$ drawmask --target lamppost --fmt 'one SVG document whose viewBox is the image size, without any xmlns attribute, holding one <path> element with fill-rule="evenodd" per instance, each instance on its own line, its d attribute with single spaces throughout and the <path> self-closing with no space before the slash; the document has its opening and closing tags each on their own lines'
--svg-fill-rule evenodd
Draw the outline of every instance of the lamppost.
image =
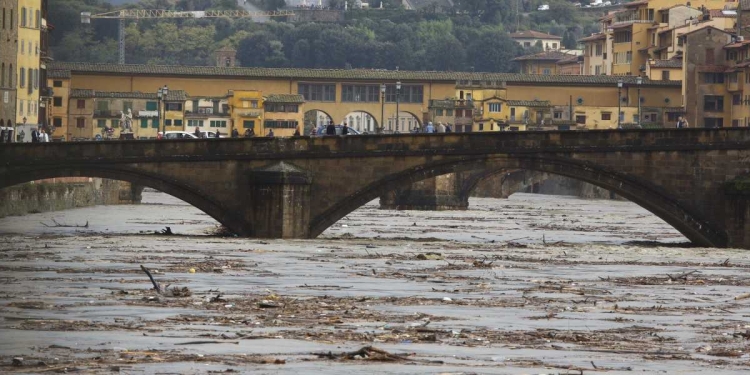
<svg viewBox="0 0 750 375">
<path fill-rule="evenodd" d="M 622 103 L 621 96 L 621 90 L 623 86 L 623 81 L 622 79 L 618 79 L 617 83 L 618 91 L 618 99 L 617 128 L 621 130 L 621 101 Z"/>
<path fill-rule="evenodd" d="M 162 107 L 162 102 L 166 100 L 169 90 L 166 84 L 163 88 L 159 88 L 157 93 L 158 99 L 157 119 L 158 123 L 161 123 L 162 127 L 162 137 L 164 138 L 166 135 L 166 124 L 165 119 L 163 119 L 161 115 Z M 164 117 L 166 117 L 166 102 L 164 105 Z"/>
<path fill-rule="evenodd" d="M 400 130 L 400 123 L 399 125 L 400 120 L 399 105 L 400 99 L 401 81 L 397 81 L 396 84 L 396 130 Z"/>
<path fill-rule="evenodd" d="M 640 91 L 641 93 L 642 76 L 635 77 L 636 78 L 638 102 L 638 119 L 637 124 L 638 128 L 641 128 L 641 96 Z"/>
<path fill-rule="evenodd" d="M 384 83 L 380 85 L 381 99 L 381 120 L 380 125 L 377 130 L 377 133 L 382 133 L 384 128 L 384 106 L 386 89 L 386 85 Z"/>
</svg>

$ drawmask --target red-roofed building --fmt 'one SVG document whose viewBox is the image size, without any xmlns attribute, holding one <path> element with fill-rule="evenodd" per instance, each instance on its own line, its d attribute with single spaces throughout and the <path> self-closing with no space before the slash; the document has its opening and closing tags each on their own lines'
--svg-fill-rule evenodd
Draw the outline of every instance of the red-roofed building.
<svg viewBox="0 0 750 375">
<path fill-rule="evenodd" d="M 561 42 L 562 38 L 558 36 L 531 30 L 527 30 L 509 34 L 511 35 L 509 36 L 525 48 L 530 48 L 540 43 L 545 50 L 557 50 L 562 48 Z"/>
</svg>

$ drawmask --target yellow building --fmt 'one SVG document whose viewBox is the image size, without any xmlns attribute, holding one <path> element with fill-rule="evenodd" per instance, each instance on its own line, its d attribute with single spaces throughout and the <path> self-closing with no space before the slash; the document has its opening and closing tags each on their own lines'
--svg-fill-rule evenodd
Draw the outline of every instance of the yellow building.
<svg viewBox="0 0 750 375">
<path fill-rule="evenodd" d="M 30 135 L 32 129 L 37 127 L 41 124 L 39 120 L 40 76 L 40 51 L 42 19 L 41 14 L 41 0 L 18 0 L 16 12 L 18 28 L 17 43 L 18 51 L 15 71 L 17 72 L 16 87 L 17 112 L 15 121 L 19 132 L 23 131 Z"/>
<path fill-rule="evenodd" d="M 539 53 L 530 55 L 520 56 L 512 60 L 516 62 L 520 65 L 520 72 L 527 74 L 532 74 L 555 75 L 559 74 L 559 67 L 558 62 L 569 58 L 574 55 L 555 50 L 550 50 Z"/>
<path fill-rule="evenodd" d="M 197 127 L 201 131 L 210 132 L 214 132 L 218 130 L 221 134 L 228 135 L 231 131 L 231 117 L 229 111 L 229 100 L 227 96 L 218 96 L 216 97 L 190 97 L 185 104 L 185 131 L 193 133 Z"/>
<path fill-rule="evenodd" d="M 228 124 L 227 130 L 230 132 L 236 128 L 242 136 L 249 130 L 252 129 L 256 136 L 263 136 L 267 134 L 267 131 L 263 125 L 263 97 L 261 91 L 255 90 L 232 90 L 229 95 L 229 105 L 231 120 L 231 124 Z"/>
<path fill-rule="evenodd" d="M 63 141 L 70 140 L 73 135 L 68 126 L 68 115 L 70 84 L 70 72 L 53 70 L 48 75 L 48 86 L 52 88 L 53 92 L 52 105 L 50 115 L 52 119 L 53 139 Z"/>
<path fill-rule="evenodd" d="M 262 131 L 261 135 L 267 135 L 269 130 L 273 129 L 275 136 L 292 136 L 298 129 L 301 135 L 303 131 L 302 127 L 304 118 L 304 100 L 301 95 L 289 94 L 269 94 L 263 98 L 264 118 Z"/>
</svg>

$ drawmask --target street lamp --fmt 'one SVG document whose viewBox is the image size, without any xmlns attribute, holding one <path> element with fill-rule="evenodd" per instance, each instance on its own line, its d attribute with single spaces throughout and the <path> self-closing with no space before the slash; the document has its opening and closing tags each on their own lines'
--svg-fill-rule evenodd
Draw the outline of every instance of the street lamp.
<svg viewBox="0 0 750 375">
<path fill-rule="evenodd" d="M 400 120 L 399 105 L 400 99 L 401 81 L 397 81 L 396 84 L 396 130 L 400 130 L 400 123 L 399 125 Z"/>
<path fill-rule="evenodd" d="M 382 133 L 384 126 L 384 106 L 386 89 L 386 85 L 384 83 L 380 85 L 381 99 L 381 120 L 380 125 L 377 130 L 378 133 Z"/>
<path fill-rule="evenodd" d="M 621 96 L 621 90 L 623 86 L 623 81 L 622 79 L 618 79 L 617 83 L 618 91 L 618 99 L 617 128 L 621 130 L 621 101 L 622 103 Z"/>
<path fill-rule="evenodd" d="M 159 89 L 157 94 L 159 100 L 157 114 L 157 121 L 162 124 L 162 137 L 164 138 L 166 135 L 166 121 L 162 118 L 161 114 L 162 102 L 166 100 L 169 90 L 166 84 L 164 87 Z M 166 117 L 166 103 L 164 103 L 164 117 Z"/>
<path fill-rule="evenodd" d="M 637 97 L 638 103 L 638 119 L 637 124 L 638 128 L 641 128 L 641 93 L 640 95 L 641 85 L 643 80 L 641 76 L 637 76 L 636 79 L 637 88 L 637 93 L 638 99 Z"/>
</svg>

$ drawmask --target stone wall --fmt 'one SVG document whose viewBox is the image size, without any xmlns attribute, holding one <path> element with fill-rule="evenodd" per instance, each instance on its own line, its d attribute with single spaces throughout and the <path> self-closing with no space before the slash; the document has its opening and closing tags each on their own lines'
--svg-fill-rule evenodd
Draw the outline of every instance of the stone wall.
<svg viewBox="0 0 750 375">
<path fill-rule="evenodd" d="M 507 178 L 503 180 L 504 175 L 497 175 L 486 179 L 480 182 L 470 196 L 477 197 L 506 198 L 510 195 L 517 192 L 534 193 L 553 195 L 566 195 L 575 196 L 588 199 L 622 199 L 608 190 L 607 190 L 582 181 L 561 176 L 553 175 L 537 172 L 525 172 L 520 178 Z"/>
<path fill-rule="evenodd" d="M 142 187 L 134 187 L 126 182 L 95 178 L 87 179 L 80 181 L 49 181 L 25 183 L 0 190 L 0 217 L 23 215 L 33 213 L 55 211 L 98 205 L 133 204 L 140 203 Z"/>
</svg>

